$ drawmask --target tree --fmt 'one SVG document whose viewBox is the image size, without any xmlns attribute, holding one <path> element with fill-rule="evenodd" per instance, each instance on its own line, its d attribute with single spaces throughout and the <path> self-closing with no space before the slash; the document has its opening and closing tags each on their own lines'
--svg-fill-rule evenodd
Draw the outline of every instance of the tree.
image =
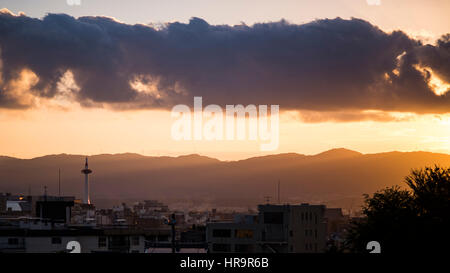
<svg viewBox="0 0 450 273">
<path fill-rule="evenodd" d="M 416 209 L 419 216 L 425 217 L 429 220 L 448 221 L 450 216 L 450 168 L 445 169 L 435 166 L 433 169 L 428 167 L 423 170 L 413 170 L 410 176 L 405 177 L 406 184 L 411 188 L 413 195 Z"/>
<path fill-rule="evenodd" d="M 401 252 L 428 252 L 437 251 L 442 247 L 446 247 L 450 240 L 450 168 L 446 169 L 436 166 L 432 168 L 428 167 L 424 169 L 412 170 L 410 175 L 405 178 L 405 182 L 409 189 L 403 190 L 397 186 L 378 191 L 371 196 L 365 195 L 363 210 L 365 217 L 353 222 L 348 234 L 345 247 L 352 252 L 367 252 L 366 245 L 369 241 L 377 241 L 381 244 L 382 252 L 386 253 Z"/>
</svg>

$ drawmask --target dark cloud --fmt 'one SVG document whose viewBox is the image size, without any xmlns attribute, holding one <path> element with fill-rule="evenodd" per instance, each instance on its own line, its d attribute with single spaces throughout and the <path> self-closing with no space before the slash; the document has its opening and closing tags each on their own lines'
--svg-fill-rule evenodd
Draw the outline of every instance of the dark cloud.
<svg viewBox="0 0 450 273">
<path fill-rule="evenodd" d="M 106 17 L 81 17 L 77 19 L 63 14 L 50 14 L 41 19 L 12 15 L 3 11 L 0 15 L 0 46 L 3 65 L 0 105 L 14 107 L 11 97 L 6 96 L 6 84 L 13 79 L 25 68 L 34 72 L 40 80 L 31 90 L 35 96 L 51 98 L 57 94 L 60 77 L 68 70 L 72 72 L 76 83 L 80 88 L 79 92 L 74 91 L 73 97 L 84 105 L 112 105 L 120 109 L 139 108 L 169 108 L 178 103 L 192 104 L 193 96 L 203 96 L 203 104 L 279 104 L 281 109 L 320 111 L 346 111 L 357 112 L 363 110 L 403 111 L 421 113 L 450 113 L 450 92 L 440 97 L 433 93 L 428 83 L 430 75 L 418 70 L 417 66 L 426 67 L 442 79 L 450 82 L 450 36 L 444 36 L 435 46 L 422 44 L 399 31 L 386 33 L 364 20 L 326 19 L 300 25 L 293 24 L 283 21 L 245 26 L 211 25 L 199 18 L 194 18 L 187 24 L 177 22 L 168 24 L 161 28 L 139 25 L 127 25 Z M 129 83 L 138 83 L 137 87 Z"/>
</svg>

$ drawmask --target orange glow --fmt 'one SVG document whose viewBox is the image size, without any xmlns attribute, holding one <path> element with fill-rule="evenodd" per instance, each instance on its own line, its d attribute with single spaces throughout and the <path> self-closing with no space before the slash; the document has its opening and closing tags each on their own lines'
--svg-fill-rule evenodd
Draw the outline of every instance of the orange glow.
<svg viewBox="0 0 450 273">
<path fill-rule="evenodd" d="M 425 78 L 428 78 L 428 83 L 429 87 L 433 90 L 435 94 L 440 96 L 445 94 L 446 93 L 450 90 L 450 84 L 445 82 L 438 77 L 433 71 L 431 68 L 427 67 L 421 67 L 417 65 L 416 64 L 415 68 L 420 71 L 424 74 Z"/>
<path fill-rule="evenodd" d="M 88 155 L 106 153 L 125 153 L 129 152 L 155 156 L 173 156 L 196 153 L 227 160 L 239 159 L 268 154 L 259 151 L 260 142 L 256 141 L 174 141 L 171 137 L 172 118 L 169 111 L 113 111 L 99 108 L 85 109 L 75 105 L 67 112 L 54 107 L 44 107 L 26 110 L 1 110 L 0 115 L 0 150 L 2 155 L 24 158 L 63 153 Z M 401 113 L 391 113 L 395 118 L 391 121 L 365 121 L 304 123 L 287 111 L 280 114 L 280 142 L 279 149 L 270 153 L 296 152 L 306 154 L 315 154 L 335 147 L 344 147 L 366 153 L 372 153 L 396 150 L 401 151 L 411 151 L 422 150 L 436 152 L 450 153 L 450 115 L 421 115 Z"/>
</svg>

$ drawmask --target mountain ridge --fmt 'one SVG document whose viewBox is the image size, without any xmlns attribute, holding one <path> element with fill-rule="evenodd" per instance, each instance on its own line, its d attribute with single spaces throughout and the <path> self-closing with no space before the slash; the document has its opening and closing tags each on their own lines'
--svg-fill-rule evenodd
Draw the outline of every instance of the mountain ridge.
<svg viewBox="0 0 450 273">
<path fill-rule="evenodd" d="M 243 160 L 223 161 L 213 158 L 196 154 L 173 157 L 169 156 L 159 156 L 155 157 L 129 153 L 119 154 L 106 154 L 89 156 L 89 166 L 94 172 L 90 175 L 92 199 L 100 199 L 120 200 L 127 199 L 158 199 L 183 198 L 189 200 L 234 200 L 232 204 L 256 204 L 264 200 L 264 196 L 276 195 L 277 183 L 281 180 L 281 194 L 284 200 L 291 202 L 323 202 L 356 197 L 360 198 L 365 193 L 372 193 L 380 189 L 396 185 L 402 186 L 404 178 L 414 168 L 437 165 L 450 168 L 450 155 L 441 153 L 423 152 L 393 152 L 366 154 L 341 148 L 329 150 L 315 155 L 308 155 L 293 153 L 286 153 L 248 158 Z M 64 195 L 71 195 L 80 198 L 83 191 L 83 176 L 80 171 L 84 166 L 84 155 L 75 155 L 60 154 L 28 159 L 12 159 L 8 157 L 0 157 L 0 192 L 25 193 L 31 188 L 33 194 L 42 194 L 45 185 L 49 194 L 58 194 L 58 172 L 61 168 L 61 189 Z"/>
<path fill-rule="evenodd" d="M 0 155 L 0 160 L 4 159 L 13 160 L 11 159 L 22 160 L 32 160 L 46 158 L 50 158 L 66 156 L 86 157 L 90 158 L 92 157 L 115 156 L 130 156 L 146 158 L 180 158 L 197 157 L 209 159 L 212 159 L 223 162 L 234 162 L 243 161 L 251 159 L 262 158 L 266 158 L 284 156 L 289 156 L 296 157 L 294 156 L 305 157 L 314 157 L 339 154 L 344 155 L 350 156 L 367 155 L 373 155 L 392 154 L 397 153 L 401 154 L 414 153 L 421 153 L 441 155 L 450 155 L 446 153 L 425 151 L 390 151 L 375 153 L 363 153 L 353 150 L 345 148 L 334 148 L 315 154 L 304 154 L 293 152 L 279 153 L 260 156 L 253 156 L 246 158 L 242 159 L 230 160 L 221 160 L 217 158 L 212 157 L 195 153 L 172 156 L 163 155 L 163 156 L 144 155 L 137 153 L 106 153 L 89 155 L 73 154 L 62 153 L 58 154 L 51 154 L 33 157 L 31 158 L 22 158 L 3 155 Z"/>
</svg>

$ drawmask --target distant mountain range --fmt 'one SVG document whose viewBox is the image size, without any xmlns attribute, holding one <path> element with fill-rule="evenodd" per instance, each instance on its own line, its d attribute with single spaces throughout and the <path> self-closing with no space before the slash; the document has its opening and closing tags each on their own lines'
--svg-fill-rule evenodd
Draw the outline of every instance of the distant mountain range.
<svg viewBox="0 0 450 273">
<path fill-rule="evenodd" d="M 345 149 L 334 149 L 315 155 L 306 155 L 290 153 L 257 157 L 236 161 L 221 161 L 213 158 L 197 155 L 190 155 L 175 157 L 154 157 L 135 154 L 103 154 L 89 157 L 89 167 L 94 171 L 91 175 L 91 192 L 93 200 L 108 199 L 112 200 L 133 199 L 170 199 L 179 198 L 187 200 L 211 200 L 215 199 L 247 201 L 262 202 L 266 196 L 271 196 L 273 201 L 277 194 L 277 180 L 281 182 L 281 192 L 282 202 L 295 201 L 323 202 L 358 196 L 392 185 L 403 185 L 403 180 L 412 168 L 420 168 L 433 165 L 450 166 L 450 155 L 427 152 L 392 152 L 372 154 L 365 154 Z M 83 176 L 80 171 L 84 165 L 84 156 L 61 154 L 28 159 L 20 159 L 9 157 L 0 157 L 0 192 L 10 192 L 27 194 L 30 188 L 33 195 L 43 194 L 44 184 L 48 187 L 48 194 L 58 194 L 58 169 L 61 168 L 61 189 L 63 194 L 81 197 L 83 186 Z"/>
</svg>

